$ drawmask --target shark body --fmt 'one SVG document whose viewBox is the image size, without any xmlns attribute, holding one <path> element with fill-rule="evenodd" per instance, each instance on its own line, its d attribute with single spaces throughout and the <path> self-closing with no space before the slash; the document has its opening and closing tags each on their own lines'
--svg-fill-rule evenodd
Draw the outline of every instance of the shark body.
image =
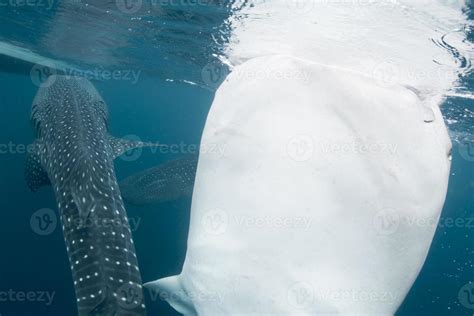
<svg viewBox="0 0 474 316">
<path fill-rule="evenodd" d="M 415 93 L 403 86 L 383 87 L 369 77 L 284 55 L 256 58 L 237 66 L 218 89 L 207 119 L 201 142 L 201 149 L 212 145 L 226 148 L 226 157 L 208 153 L 200 154 L 193 195 L 186 258 L 180 274 L 145 284 L 152 291 L 165 298 L 176 311 L 186 316 L 245 315 L 354 315 L 389 316 L 394 315 L 406 296 L 422 267 L 433 239 L 437 225 L 422 225 L 418 223 L 437 223 L 444 203 L 449 179 L 451 144 L 439 107 L 424 103 Z M 249 79 L 243 74 L 256 73 L 305 73 L 313 74 L 309 83 L 302 78 L 265 77 Z"/>
<path fill-rule="evenodd" d="M 79 315 L 146 315 L 142 292 L 141 279 L 131 231 L 114 170 L 113 159 L 128 149 L 146 145 L 139 142 L 130 142 L 109 136 L 107 124 L 108 118 L 106 104 L 92 84 L 85 79 L 73 77 L 55 76 L 49 78 L 45 85 L 39 89 L 32 106 L 32 114 L 31 118 L 36 134 L 35 149 L 28 157 L 26 169 L 26 178 L 29 188 L 35 192 L 41 186 L 51 184 L 56 197 L 73 277 Z"/>
<path fill-rule="evenodd" d="M 121 181 L 120 184 L 122 195 L 125 201 L 134 205 L 143 205 L 153 203 L 162 203 L 178 199 L 178 198 L 192 195 L 198 159 L 198 155 L 188 155 L 184 157 L 166 162 L 160 165 L 140 172 L 132 175 Z"/>
</svg>

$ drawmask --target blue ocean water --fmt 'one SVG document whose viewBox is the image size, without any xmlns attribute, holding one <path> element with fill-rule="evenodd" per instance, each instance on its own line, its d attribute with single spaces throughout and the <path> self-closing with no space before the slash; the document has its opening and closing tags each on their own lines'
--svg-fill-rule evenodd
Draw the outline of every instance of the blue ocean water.
<svg viewBox="0 0 474 316">
<path fill-rule="evenodd" d="M 30 224 L 31 217 L 37 210 L 45 208 L 57 209 L 52 191 L 46 188 L 34 194 L 28 191 L 24 181 L 23 172 L 26 154 L 21 146 L 31 142 L 33 136 L 28 113 L 36 90 L 28 76 L 1 73 L 0 80 L 4 85 L 0 98 L 2 104 L 9 104 L 13 106 L 2 106 L 2 144 L 12 144 L 16 149 L 7 154 L 0 155 L 2 172 L 2 207 L 4 214 L 0 229 L 4 252 L 2 256 L 0 278 L 1 290 L 55 292 L 54 302 L 50 305 L 35 301 L 30 302 L 6 301 L 0 302 L 0 315 L 73 315 L 76 311 L 73 284 L 62 233 L 59 224 L 53 231 L 43 235 L 37 234 Z M 119 83 L 99 85 L 99 89 L 109 105 L 111 134 L 119 136 L 138 135 L 143 139 L 156 140 L 170 144 L 183 144 L 187 147 L 198 144 L 212 96 L 209 91 L 177 83 L 156 82 L 149 80 L 144 80 L 135 86 Z M 127 207 L 131 223 L 144 280 L 150 280 L 178 273 L 185 254 L 190 199 L 182 199 L 176 202 L 148 207 Z M 119 179 L 132 173 L 177 157 L 174 153 L 154 153 L 144 150 L 137 161 L 117 160 L 116 169 Z M 172 310 L 164 303 L 149 306 L 150 314 L 173 315 Z"/>
<path fill-rule="evenodd" d="M 204 11 L 187 12 L 174 9 L 163 13 L 160 17 L 144 14 L 139 25 L 129 22 L 114 29 L 118 20 L 100 20 L 101 27 L 108 35 L 94 39 L 94 43 L 104 41 L 100 56 L 90 51 L 80 51 L 74 41 L 65 36 L 60 42 L 72 40 L 69 54 L 54 50 L 58 36 L 51 28 L 54 17 L 65 17 L 65 27 L 78 22 L 68 19 L 69 7 L 55 2 L 51 10 L 38 10 L 30 7 L 16 8 L 2 6 L 0 40 L 18 43 L 41 55 L 70 62 L 79 67 L 90 69 L 102 64 L 104 69 L 141 71 L 137 83 L 126 80 L 99 80 L 93 81 L 109 106 L 111 134 L 115 136 L 134 136 L 146 140 L 178 145 L 191 153 L 198 146 L 214 91 L 201 85 L 206 79 L 201 70 L 219 55 L 218 43 L 225 40 L 225 30 L 219 24 L 230 13 L 224 5 L 210 14 Z M 3 58 L 0 67 L 0 187 L 1 197 L 0 239 L 2 243 L 0 259 L 0 316 L 21 315 L 76 315 L 76 305 L 69 263 L 60 227 L 45 221 L 36 221 L 35 213 L 43 209 L 57 209 L 52 191 L 45 187 L 37 193 L 29 193 L 24 180 L 25 146 L 32 142 L 33 134 L 29 119 L 31 103 L 38 88 L 31 76 L 31 66 Z M 466 111 L 473 111 L 473 99 L 460 97 L 448 99 L 442 110 L 446 119 L 455 123 L 449 124 L 454 141 L 452 173 L 446 204 L 427 261 L 410 293 L 398 312 L 397 316 L 440 315 L 474 315 L 474 293 L 465 292 L 469 283 L 474 281 L 473 243 L 474 215 L 474 172 L 473 117 L 466 116 Z M 190 204 L 189 197 L 177 201 L 144 207 L 127 206 L 143 280 L 148 281 L 179 273 L 185 256 Z M 177 153 L 167 151 L 155 152 L 145 149 L 115 161 L 119 179 L 133 173 L 177 157 Z M 147 293 L 146 301 L 150 315 L 178 315 L 162 300 Z M 474 88 L 474 76 L 463 78 L 464 90 L 473 92 Z M 169 24 L 184 23 L 177 33 Z M 184 41 L 171 45 L 163 44 L 180 38 Z M 148 25 L 148 32 L 143 32 L 143 25 Z M 183 78 L 196 84 L 184 83 Z M 86 16 L 76 12 L 80 19 Z M 122 43 L 126 36 L 128 45 Z M 131 56 L 126 61 L 123 56 Z"/>
</svg>

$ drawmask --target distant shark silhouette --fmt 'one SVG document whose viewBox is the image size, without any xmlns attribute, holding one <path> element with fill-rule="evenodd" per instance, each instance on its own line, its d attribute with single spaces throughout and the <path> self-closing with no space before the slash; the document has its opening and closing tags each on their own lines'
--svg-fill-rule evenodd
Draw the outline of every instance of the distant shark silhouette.
<svg viewBox="0 0 474 316">
<path fill-rule="evenodd" d="M 152 168 L 139 172 L 128 177 L 120 182 L 120 187 L 123 199 L 128 203 L 135 205 L 143 205 L 153 203 L 161 203 L 192 195 L 198 160 L 198 155 L 187 155 L 185 157 L 169 161 Z"/>
<path fill-rule="evenodd" d="M 155 144 L 123 140 L 109 136 L 107 123 L 108 119 L 106 104 L 92 84 L 86 79 L 62 76 L 51 76 L 39 90 L 33 102 L 31 119 L 36 133 L 35 150 L 28 155 L 26 169 L 26 178 L 29 188 L 33 191 L 44 185 L 51 184 L 56 196 L 75 287 L 79 315 L 146 315 L 144 303 L 143 305 L 142 283 L 129 224 L 114 170 L 113 159 L 130 149 L 145 146 L 160 146 Z"/>
</svg>

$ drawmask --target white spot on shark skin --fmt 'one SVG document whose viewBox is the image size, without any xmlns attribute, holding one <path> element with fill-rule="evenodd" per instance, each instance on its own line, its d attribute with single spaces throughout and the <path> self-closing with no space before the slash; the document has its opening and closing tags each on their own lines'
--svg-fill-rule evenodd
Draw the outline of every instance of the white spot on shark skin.
<svg viewBox="0 0 474 316">
<path fill-rule="evenodd" d="M 446 194 L 450 165 L 448 157 L 450 142 L 439 108 L 430 128 L 415 114 L 422 103 L 404 87 L 382 87 L 370 78 L 320 65 L 288 56 L 271 56 L 253 59 L 235 68 L 217 92 L 207 120 L 201 143 L 202 148 L 214 144 L 226 147 L 226 158 L 208 153 L 200 155 L 192 204 L 192 211 L 186 259 L 180 275 L 148 284 L 151 288 L 171 294 L 171 305 L 186 315 L 196 311 L 203 316 L 240 314 L 279 315 L 315 315 L 322 314 L 393 315 L 407 294 L 424 262 L 436 227 L 416 227 L 403 220 L 396 231 L 389 235 L 381 233 L 374 221 L 381 209 L 391 207 L 400 218 L 412 218 L 430 221 L 438 219 Z M 372 143 L 394 144 L 397 151 L 326 150 L 320 145 L 351 143 L 355 139 L 368 146 Z M 315 149 L 307 160 L 294 159 L 288 150 L 288 144 L 296 135 L 308 135 Z M 243 84 L 241 74 L 273 70 L 285 73 L 308 71 L 312 74 L 311 82 L 305 83 L 297 78 L 247 78 Z M 379 300 L 358 300 L 339 293 L 356 293 L 360 295 L 376 295 Z M 239 133 L 215 133 L 223 128 L 229 128 Z M 306 155 L 306 145 L 291 153 Z M 193 293 L 190 297 L 176 296 L 174 301 L 172 293 Z M 217 213 L 225 216 L 208 216 L 214 210 L 221 210 Z"/>
</svg>

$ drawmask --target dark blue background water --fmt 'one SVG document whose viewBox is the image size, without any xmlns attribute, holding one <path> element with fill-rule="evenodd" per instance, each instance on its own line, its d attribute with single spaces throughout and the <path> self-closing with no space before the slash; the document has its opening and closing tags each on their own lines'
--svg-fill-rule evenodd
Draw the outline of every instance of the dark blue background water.
<svg viewBox="0 0 474 316">
<path fill-rule="evenodd" d="M 24 181 L 23 172 L 26 155 L 19 146 L 31 143 L 33 136 L 29 121 L 31 103 L 37 89 L 28 76 L 8 73 L 0 73 L 0 126 L 0 144 L 15 144 L 15 150 L 0 154 L 1 198 L 0 238 L 2 242 L 0 258 L 0 292 L 12 289 L 17 292 L 44 291 L 55 292 L 53 303 L 49 306 L 42 302 L 0 302 L 0 315 L 74 315 L 76 308 L 72 278 L 61 230 L 59 226 L 51 234 L 44 236 L 36 234 L 30 224 L 30 218 L 35 211 L 44 208 L 57 209 L 51 188 L 44 188 L 36 193 L 29 192 Z M 96 84 L 109 106 L 111 134 L 118 136 L 136 135 L 145 140 L 159 141 L 168 144 L 198 145 L 213 94 L 208 90 L 180 84 L 159 82 L 144 78 L 136 85 L 116 81 Z M 129 217 L 139 223 L 134 236 L 143 279 L 147 281 L 179 273 L 185 254 L 190 203 L 190 198 L 150 207 L 139 207 L 127 206 Z M 120 179 L 132 173 L 158 164 L 163 161 L 179 157 L 175 154 L 153 153 L 145 149 L 138 160 L 116 159 L 116 171 Z M 150 315 L 174 315 L 166 303 L 150 302 L 149 307 Z"/>
<path fill-rule="evenodd" d="M 24 180 L 23 173 L 26 154 L 22 146 L 32 143 L 33 135 L 29 121 L 31 103 L 37 89 L 28 75 L 0 71 L 0 145 L 11 145 L 13 149 L 0 153 L 0 241 L 0 293 L 11 291 L 18 293 L 44 293 L 55 294 L 50 306 L 38 297 L 25 301 L 8 300 L 0 302 L 0 316 L 25 315 L 76 315 L 76 305 L 70 269 L 61 230 L 58 226 L 50 235 L 39 235 L 30 224 L 32 214 L 42 208 L 55 208 L 54 196 L 49 188 L 44 188 L 37 193 L 28 192 Z M 467 284 L 474 281 L 473 243 L 474 215 L 474 148 L 465 143 L 461 145 L 454 143 L 452 173 L 446 205 L 428 259 L 419 277 L 399 311 L 397 316 L 442 315 L 474 315 L 474 293 L 469 297 L 459 291 Z M 148 78 L 144 74 L 136 85 L 121 81 L 111 81 L 95 83 L 109 106 L 111 134 L 117 136 L 134 134 L 145 140 L 158 141 L 169 144 L 199 144 L 207 113 L 213 97 L 212 92 L 198 87 Z M 179 273 L 185 256 L 190 199 L 182 199 L 178 201 L 147 207 L 126 206 L 130 218 L 139 223 L 134 233 L 134 237 L 144 282 Z M 145 149 L 137 161 L 116 160 L 116 172 L 120 178 L 177 156 L 163 153 L 154 154 Z M 146 295 L 150 315 L 178 315 L 165 303 Z M 447 104 L 446 112 L 451 116 L 458 109 L 473 108 L 473 102 L 465 99 L 451 99 Z M 472 91 L 474 87 L 467 79 L 468 90 Z"/>
</svg>

